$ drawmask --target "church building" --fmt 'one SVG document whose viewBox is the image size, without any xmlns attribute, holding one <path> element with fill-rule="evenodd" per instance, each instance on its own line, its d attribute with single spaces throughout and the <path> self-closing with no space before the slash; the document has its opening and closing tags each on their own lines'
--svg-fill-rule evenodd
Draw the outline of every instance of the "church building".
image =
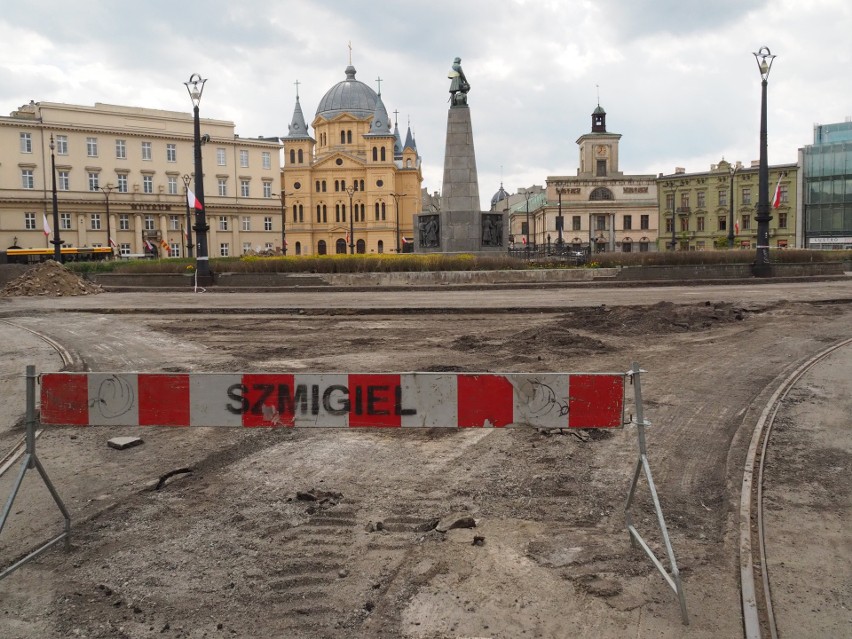
<svg viewBox="0 0 852 639">
<path fill-rule="evenodd" d="M 286 237 L 288 254 L 299 255 L 403 253 L 410 251 L 413 225 L 413 215 L 421 211 L 421 162 L 410 126 L 403 142 L 396 121 L 392 127 L 381 94 L 356 79 L 356 69 L 350 64 L 345 71 L 345 79 L 331 87 L 320 101 L 309 131 L 297 94 L 295 107 L 287 136 L 283 137 L 283 162 L 281 190 L 287 216 Z"/>
</svg>

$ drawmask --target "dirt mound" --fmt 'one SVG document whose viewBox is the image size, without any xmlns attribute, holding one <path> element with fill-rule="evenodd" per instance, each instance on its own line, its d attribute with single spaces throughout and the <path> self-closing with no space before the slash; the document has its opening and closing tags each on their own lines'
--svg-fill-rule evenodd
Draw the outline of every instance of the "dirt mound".
<svg viewBox="0 0 852 639">
<path fill-rule="evenodd" d="M 28 270 L 23 274 L 8 283 L 0 292 L 0 297 L 37 296 L 59 297 L 95 294 L 102 292 L 102 288 L 98 285 L 84 280 L 70 271 L 62 265 L 52 260 L 48 260 Z"/>
<path fill-rule="evenodd" d="M 749 312 L 730 303 L 712 303 L 708 301 L 704 303 L 691 305 L 676 305 L 670 302 L 660 302 L 654 305 L 633 307 L 629 306 L 610 307 L 603 305 L 597 307 L 583 308 L 568 311 L 559 322 L 565 327 L 607 333 L 615 333 L 625 335 L 636 335 L 707 330 L 716 325 L 727 324 L 744 320 Z"/>
</svg>

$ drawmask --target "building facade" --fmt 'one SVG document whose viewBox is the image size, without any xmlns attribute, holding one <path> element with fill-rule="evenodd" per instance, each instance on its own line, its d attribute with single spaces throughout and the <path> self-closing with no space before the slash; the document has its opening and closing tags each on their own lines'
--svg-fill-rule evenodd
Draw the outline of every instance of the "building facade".
<svg viewBox="0 0 852 639">
<path fill-rule="evenodd" d="M 407 252 L 413 236 L 413 214 L 421 212 L 422 184 L 421 162 L 410 127 L 403 142 L 395 123 L 392 131 L 387 110 L 379 93 L 355 78 L 357 70 L 351 65 L 345 70 L 345 79 L 328 90 L 320 102 L 311 124 L 314 134 L 309 134 L 298 96 L 288 134 L 283 139 L 284 157 L 281 187 L 288 206 L 287 238 L 290 249 L 296 255 L 359 253 L 358 254 Z"/>
<path fill-rule="evenodd" d="M 841 123 L 814 126 L 814 143 L 799 150 L 799 164 L 802 168 L 799 185 L 803 203 L 803 213 L 799 227 L 805 248 L 822 249 L 852 249 L 852 120 Z"/>
<path fill-rule="evenodd" d="M 526 202 L 516 204 L 513 208 L 511 227 L 516 240 L 519 233 L 525 240 L 527 231 L 534 245 L 551 246 L 562 243 L 574 249 L 594 252 L 615 251 L 627 252 L 656 250 L 658 233 L 657 196 L 655 175 L 625 175 L 619 168 L 619 147 L 621 135 L 606 131 L 606 111 L 599 104 L 592 114 L 592 130 L 578 138 L 579 166 L 576 176 L 549 176 L 546 180 L 545 194 L 540 204 L 533 210 L 530 220 L 531 228 L 527 227 Z"/>
<path fill-rule="evenodd" d="M 660 175 L 657 179 L 660 232 L 658 250 L 704 250 L 730 248 L 752 249 L 756 247 L 757 229 L 758 179 L 759 167 L 757 162 L 746 168 L 739 162 L 732 164 L 724 159 L 705 172 L 689 173 L 678 167 L 673 175 Z M 792 248 L 800 245 L 796 236 L 797 218 L 797 182 L 798 168 L 796 164 L 769 166 L 770 206 L 771 220 L 769 230 L 770 248 Z M 778 207 L 773 207 L 772 201 L 777 188 L 779 195 Z"/>
<path fill-rule="evenodd" d="M 190 225 L 185 182 L 194 177 L 194 131 L 192 114 L 96 103 L 93 107 L 34 101 L 0 120 L 0 243 L 3 247 L 42 248 L 50 247 L 44 224 L 54 233 L 52 196 L 53 182 L 51 160 L 55 170 L 60 238 L 66 246 L 91 247 L 113 245 L 118 256 L 178 257 L 187 255 L 186 227 Z M 279 194 L 281 145 L 277 138 L 239 138 L 232 122 L 202 119 L 205 208 L 210 229 L 208 239 L 210 257 L 234 255 L 281 246 L 283 210 Z"/>
</svg>

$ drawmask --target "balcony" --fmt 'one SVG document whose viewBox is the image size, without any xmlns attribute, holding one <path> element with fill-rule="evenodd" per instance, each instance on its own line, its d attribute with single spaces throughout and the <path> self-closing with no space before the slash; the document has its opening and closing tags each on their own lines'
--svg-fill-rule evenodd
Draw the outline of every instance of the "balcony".
<svg viewBox="0 0 852 639">
<path fill-rule="evenodd" d="M 691 210 L 691 207 L 687 206 L 681 206 L 676 209 L 677 213 L 681 215 L 686 215 L 690 214 Z"/>
</svg>

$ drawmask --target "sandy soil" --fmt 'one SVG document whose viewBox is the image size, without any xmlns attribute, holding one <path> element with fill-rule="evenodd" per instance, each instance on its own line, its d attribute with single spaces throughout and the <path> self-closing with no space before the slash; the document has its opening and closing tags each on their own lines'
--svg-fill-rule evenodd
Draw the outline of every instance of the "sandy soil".
<svg viewBox="0 0 852 639">
<path fill-rule="evenodd" d="M 751 426 L 780 378 L 826 345 L 850 336 L 852 310 L 845 304 L 785 303 L 744 307 L 719 301 L 695 304 L 581 308 L 538 314 L 396 315 L 120 315 L 63 314 L 61 323 L 47 316 L 16 317 L 14 322 L 45 332 L 82 352 L 91 370 L 254 371 L 627 371 L 634 360 L 641 363 L 651 465 L 686 588 L 691 624 L 683 627 L 676 599 L 642 552 L 632 548 L 625 530 L 623 508 L 637 452 L 635 431 L 547 433 L 526 429 L 458 431 L 356 432 L 329 430 L 230 430 L 52 429 L 39 439 L 40 457 L 72 512 L 74 529 L 71 553 L 55 550 L 0 583 L 0 622 L 4 637 L 193 637 L 396 638 L 741 637 L 735 521 L 739 485 Z M 38 482 L 29 478 L 0 541 L 0 559 L 4 565 L 60 528 L 59 518 Z M 658 545 L 649 495 L 643 486 L 633 515 L 640 529 Z M 456 512 L 472 515 L 477 527 L 437 533 L 434 522 Z M 108 449 L 106 439 L 118 435 L 142 435 L 145 445 L 123 451 Z M 8 449 L 20 427 L 0 433 L 0 450 Z M 179 468 L 190 468 L 154 490 L 159 477 Z M 5 495 L 9 476 L 0 479 L 0 494 Z M 849 602 L 849 584 L 837 599 Z"/>
</svg>

